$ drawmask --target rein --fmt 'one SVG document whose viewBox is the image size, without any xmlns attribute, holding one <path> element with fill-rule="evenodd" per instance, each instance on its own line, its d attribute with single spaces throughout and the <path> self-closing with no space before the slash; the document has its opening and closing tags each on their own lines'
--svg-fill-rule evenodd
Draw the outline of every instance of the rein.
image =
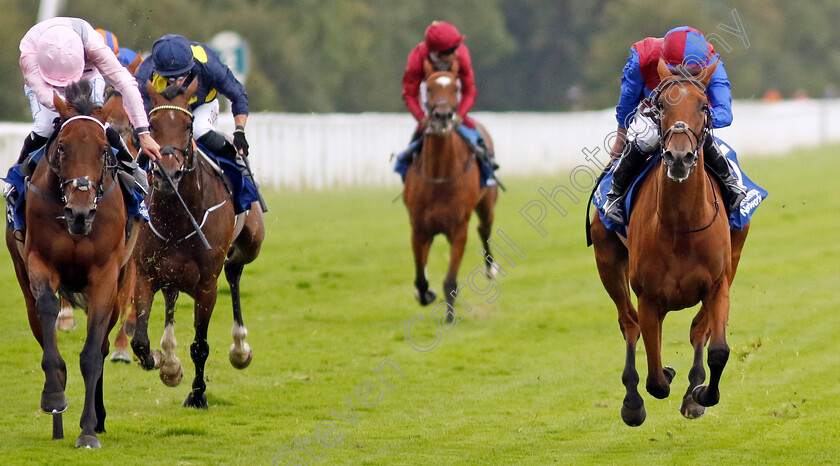
<svg viewBox="0 0 840 466">
<path fill-rule="evenodd" d="M 719 201 L 712 182 L 711 177 L 707 171 L 704 171 L 708 179 L 714 200 L 715 212 L 710 222 L 703 227 L 697 229 L 681 231 L 676 230 L 668 226 L 662 219 L 658 207 L 656 210 L 657 218 L 660 225 L 677 234 L 687 234 L 701 232 L 711 227 L 719 214 L 720 208 Z M 659 204 L 660 196 L 661 194 L 658 180 L 656 183 L 657 189 L 657 204 Z"/>
<path fill-rule="evenodd" d="M 444 184 L 451 183 L 457 180 L 468 172 L 476 158 L 474 153 L 471 153 L 470 157 L 466 161 L 462 172 L 453 176 L 447 177 L 439 177 L 431 178 L 424 176 L 420 170 L 420 164 L 415 165 L 415 170 L 419 178 L 425 182 L 431 184 Z"/>
</svg>

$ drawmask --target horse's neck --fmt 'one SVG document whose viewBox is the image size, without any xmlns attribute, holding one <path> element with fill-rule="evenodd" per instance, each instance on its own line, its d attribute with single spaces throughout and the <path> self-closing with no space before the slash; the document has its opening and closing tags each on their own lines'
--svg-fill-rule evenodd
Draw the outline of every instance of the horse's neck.
<svg viewBox="0 0 840 466">
<path fill-rule="evenodd" d="M 466 146 L 455 131 L 452 131 L 443 136 L 431 135 L 424 136 L 423 146 L 421 158 L 421 172 L 428 177 L 436 177 L 451 176 L 461 172 L 469 156 L 469 150 L 461 150 L 459 143 L 463 144 L 464 149 Z"/>
<path fill-rule="evenodd" d="M 704 164 L 702 153 L 694 171 L 684 182 L 679 183 L 667 178 L 667 167 L 660 163 L 657 179 L 658 186 L 657 207 L 657 213 L 660 222 L 676 231 L 688 231 L 700 228 L 707 224 L 712 218 L 715 212 L 715 208 L 712 190 Z"/>
</svg>

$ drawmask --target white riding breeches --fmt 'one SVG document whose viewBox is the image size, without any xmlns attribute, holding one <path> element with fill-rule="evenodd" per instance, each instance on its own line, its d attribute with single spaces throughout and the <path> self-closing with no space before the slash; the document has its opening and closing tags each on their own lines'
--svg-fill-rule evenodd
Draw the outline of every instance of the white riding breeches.
<svg viewBox="0 0 840 466">
<path fill-rule="evenodd" d="M 193 128 L 193 137 L 197 139 L 206 134 L 211 130 L 215 130 L 217 124 L 219 113 L 219 103 L 218 99 L 215 99 L 210 102 L 205 103 L 195 108 L 192 112 L 194 117 Z"/>
<path fill-rule="evenodd" d="M 49 137 L 53 131 L 53 121 L 60 115 L 55 111 L 42 105 L 39 101 L 34 91 L 24 84 L 24 92 L 29 101 L 34 124 L 33 132 L 39 136 L 44 137 Z M 91 96 L 94 101 L 95 105 L 100 106 L 104 105 L 105 80 L 101 75 L 97 74 L 90 79 L 92 89 Z M 64 88 L 55 88 L 61 97 L 64 97 Z"/>
</svg>

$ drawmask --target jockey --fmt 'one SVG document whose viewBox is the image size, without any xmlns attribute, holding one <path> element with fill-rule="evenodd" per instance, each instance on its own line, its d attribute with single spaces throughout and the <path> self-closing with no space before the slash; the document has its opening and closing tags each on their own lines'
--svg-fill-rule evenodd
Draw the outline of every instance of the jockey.
<svg viewBox="0 0 840 466">
<path fill-rule="evenodd" d="M 59 116 L 54 107 L 53 98 L 54 91 L 63 97 L 64 87 L 83 78 L 91 80 L 92 97 L 97 104 L 103 105 L 105 78 L 123 95 L 125 110 L 138 136 L 141 148 L 154 160 L 160 157 L 160 148 L 150 135 L 148 122 L 136 84 L 131 75 L 118 61 L 101 36 L 86 21 L 76 18 L 58 17 L 41 22 L 32 27 L 20 42 L 20 64 L 25 81 L 24 91 L 29 101 L 35 128 L 26 139 L 17 162 L 20 165 L 29 154 L 43 146 L 54 131 L 54 120 Z M 133 176 L 137 185 L 145 192 L 148 187 L 145 171 L 138 168 L 120 136 L 115 130 L 108 128 L 106 132 L 110 145 L 116 149 L 121 168 Z"/>
<path fill-rule="evenodd" d="M 617 137 L 611 152 L 613 160 L 619 159 L 614 169 L 612 184 L 604 208 L 604 216 L 616 224 L 627 224 L 623 198 L 651 153 L 659 149 L 659 131 L 650 132 L 655 140 L 638 137 L 626 147 L 627 129 L 634 118 L 648 118 L 637 114 L 638 107 L 660 83 L 657 66 L 661 56 L 672 70 L 677 65 L 703 68 L 717 61 L 717 66 L 709 81 L 706 91 L 714 128 L 728 127 L 732 121 L 730 84 L 723 64 L 711 45 L 705 39 L 702 33 L 693 28 L 684 26 L 672 29 L 662 38 L 650 37 L 636 43 L 631 48 L 631 54 L 623 70 L 620 97 L 615 112 L 618 123 Z M 705 163 L 723 182 L 723 197 L 728 212 L 737 211 L 746 193 L 744 188 L 732 173 L 730 167 L 715 141 L 714 136 L 709 132 L 703 144 Z M 658 124 L 648 120 L 646 124 L 653 124 L 658 129 Z"/>
<path fill-rule="evenodd" d="M 142 57 L 131 49 L 120 47 L 116 36 L 112 32 L 99 28 L 95 30 L 103 37 L 106 44 L 114 53 L 119 61 L 124 67 L 136 69 L 142 62 Z"/>
<path fill-rule="evenodd" d="M 134 76 L 139 84 L 147 112 L 152 110 L 152 104 L 146 89 L 146 82 L 150 80 L 152 84 L 160 93 L 169 85 L 189 86 L 193 80 L 198 80 L 198 86 L 188 105 L 194 117 L 193 128 L 194 139 L 216 155 L 235 163 L 246 179 L 253 179 L 245 160 L 238 160 L 237 154 L 246 158 L 249 153 L 249 145 L 245 137 L 245 127 L 249 112 L 248 98 L 244 87 L 234 76 L 231 70 L 222 62 L 214 51 L 204 44 L 188 41 L 184 36 L 168 34 L 155 41 L 152 49 L 151 60 L 144 60 Z M 234 117 L 235 127 L 232 144 L 215 129 L 219 112 L 219 102 L 217 98 L 219 93 L 231 100 L 231 107 Z"/>
<path fill-rule="evenodd" d="M 455 115 L 458 131 L 480 158 L 494 169 L 498 167 L 495 163 L 493 154 L 487 148 L 484 141 L 480 136 L 475 123 L 467 114 L 474 104 L 477 92 L 475 86 L 474 75 L 469 50 L 462 42 L 465 37 L 459 33 L 454 25 L 441 21 L 435 21 L 425 30 L 425 40 L 413 48 L 409 55 L 403 78 L 403 98 L 409 111 L 417 121 L 418 125 L 412 137 L 409 149 L 399 155 L 395 169 L 404 176 L 405 170 L 411 162 L 415 153 L 419 153 L 419 144 L 415 142 L 421 140 L 428 118 L 421 102 L 421 84 L 425 80 L 424 62 L 429 62 L 435 71 L 451 71 L 457 61 L 458 78 L 460 85 L 460 103 Z"/>
</svg>

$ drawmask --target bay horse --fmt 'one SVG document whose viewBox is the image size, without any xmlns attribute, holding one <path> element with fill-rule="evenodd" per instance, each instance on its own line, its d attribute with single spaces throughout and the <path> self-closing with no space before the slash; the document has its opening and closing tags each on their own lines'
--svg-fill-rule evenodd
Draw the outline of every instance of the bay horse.
<svg viewBox="0 0 840 466">
<path fill-rule="evenodd" d="M 694 350 L 693 364 L 688 375 L 689 385 L 679 410 L 686 418 L 698 418 L 704 414 L 705 408 L 717 404 L 720 397 L 719 385 L 729 354 L 725 333 L 730 309 L 730 290 L 750 224 L 741 231 L 730 229 L 719 186 L 710 176 L 704 165 L 703 142 L 711 127 L 711 115 L 705 90 L 717 62 L 692 75 L 685 67 L 673 73 L 661 59 L 657 68 L 661 81 L 655 102 L 660 118 L 662 160 L 640 184 L 625 239 L 606 229 L 596 213 L 590 228 L 597 266 L 602 283 L 618 309 L 619 325 L 626 342 L 626 359 L 622 379 L 626 392 L 621 411 L 622 418 L 627 425 L 636 426 L 642 424 L 646 416 L 643 400 L 637 389 L 639 378 L 635 365 L 636 344 L 641 332 L 647 354 L 648 370 L 646 390 L 660 400 L 668 396 L 675 370 L 670 367 L 663 368 L 661 358 L 661 333 L 663 319 L 668 312 L 702 304 L 691 325 L 690 340 Z M 711 375 L 708 385 L 703 385 L 706 378 L 702 351 L 709 341 L 707 361 Z M 630 298 L 628 281 L 638 299 L 638 313 L 634 308 Z"/>
<path fill-rule="evenodd" d="M 120 290 L 120 316 L 121 324 L 114 339 L 114 346 L 110 359 L 113 362 L 131 363 L 131 356 L 128 350 L 128 337 L 132 335 L 136 321 L 135 314 L 131 312 L 126 312 L 133 297 L 134 281 L 136 274 L 133 262 L 129 262 L 126 267 L 126 283 Z M 133 127 L 124 108 L 122 95 L 111 87 L 106 92 L 106 100 L 104 106 L 97 112 L 105 122 L 118 132 L 125 142 L 130 153 L 136 160 L 139 142 L 136 142 Z M 76 324 L 72 304 L 64 298 L 60 298 L 61 310 L 56 321 L 57 329 L 65 331 L 70 331 L 76 328 Z"/>
<path fill-rule="evenodd" d="M 481 187 L 479 163 L 474 153 L 456 130 L 454 117 L 458 104 L 457 72 L 433 72 L 427 67 L 426 87 L 429 116 L 424 132 L 421 153 L 406 173 L 403 198 L 408 211 L 411 225 L 411 240 L 415 266 L 415 296 L 421 305 L 431 304 L 436 298 L 435 292 L 429 289 L 426 267 L 429 252 L 434 236 L 442 233 L 451 245 L 448 270 L 443 283 L 447 309 L 447 323 L 454 319 L 453 304 L 458 292 L 456 277 L 464 253 L 470 217 L 474 210 L 479 218 L 478 230 L 487 259 L 487 273 L 495 275 L 497 269 L 491 255 L 489 242 L 498 192 L 497 186 Z M 477 125 L 491 152 L 494 144 L 485 129 Z"/>
<path fill-rule="evenodd" d="M 185 292 L 194 299 L 194 320 L 195 336 L 189 351 L 196 368 L 191 392 L 183 403 L 185 407 L 207 408 L 204 368 L 209 352 L 207 329 L 217 298 L 217 281 L 223 267 L 231 292 L 234 320 L 232 333 L 234 341 L 229 354 L 230 363 L 237 369 L 245 369 L 252 361 L 252 351 L 245 339 L 247 331 L 242 319 L 239 284 L 243 268 L 258 256 L 265 233 L 262 210 L 256 201 L 248 211 L 236 217 L 231 197 L 222 175 L 213 168 L 214 163 L 198 153 L 192 137 L 193 117 L 187 105 L 196 88 L 197 80 L 185 89 L 179 85 L 170 86 L 160 93 L 148 82 L 147 89 L 154 107 L 150 112 L 150 125 L 152 136 L 161 145 L 163 157 L 159 168 L 149 169 L 152 175 L 151 192 L 147 199 L 150 222 L 141 227 L 135 257 L 137 272 L 134 303 L 136 310 L 137 323 L 131 345 L 143 368 L 147 370 L 158 368 L 161 379 L 167 386 L 178 386 L 184 372 L 175 354 L 174 315 L 175 305 L 179 292 Z M 151 352 L 147 329 L 154 295 L 162 290 L 165 303 L 165 327 L 161 345 L 163 352 Z M 179 199 L 179 194 L 188 207 L 191 214 L 201 224 L 200 228 L 211 248 L 205 248 Z M 167 175 L 176 189 L 164 182 Z"/>
<path fill-rule="evenodd" d="M 54 104 L 62 122 L 55 139 L 48 147 L 33 174 L 29 185 L 25 213 L 27 226 L 22 243 L 16 238 L 13 228 L 7 228 L 6 241 L 25 300 L 31 329 L 43 350 L 41 366 L 45 374 L 45 382 L 41 397 L 41 410 L 53 415 L 53 439 L 63 438 L 62 412 L 68 407 L 64 391 L 67 380 L 66 365 L 58 349 L 55 324 L 59 309 L 59 295 L 87 311 L 87 335 L 80 356 L 80 367 L 85 385 L 85 399 L 80 424 L 82 431 L 76 443 L 77 447 L 99 448 L 101 444 L 96 434 L 105 432 L 105 410 L 103 400 L 103 363 L 109 349 L 108 334 L 115 324 L 119 313 L 118 291 L 125 279 L 124 266 L 129 258 L 136 238 L 126 241 L 127 214 L 116 173 L 116 160 L 107 141 L 103 120 L 93 117 L 95 110 L 89 82 L 84 80 L 66 87 L 66 102 L 55 93 Z"/>
</svg>

